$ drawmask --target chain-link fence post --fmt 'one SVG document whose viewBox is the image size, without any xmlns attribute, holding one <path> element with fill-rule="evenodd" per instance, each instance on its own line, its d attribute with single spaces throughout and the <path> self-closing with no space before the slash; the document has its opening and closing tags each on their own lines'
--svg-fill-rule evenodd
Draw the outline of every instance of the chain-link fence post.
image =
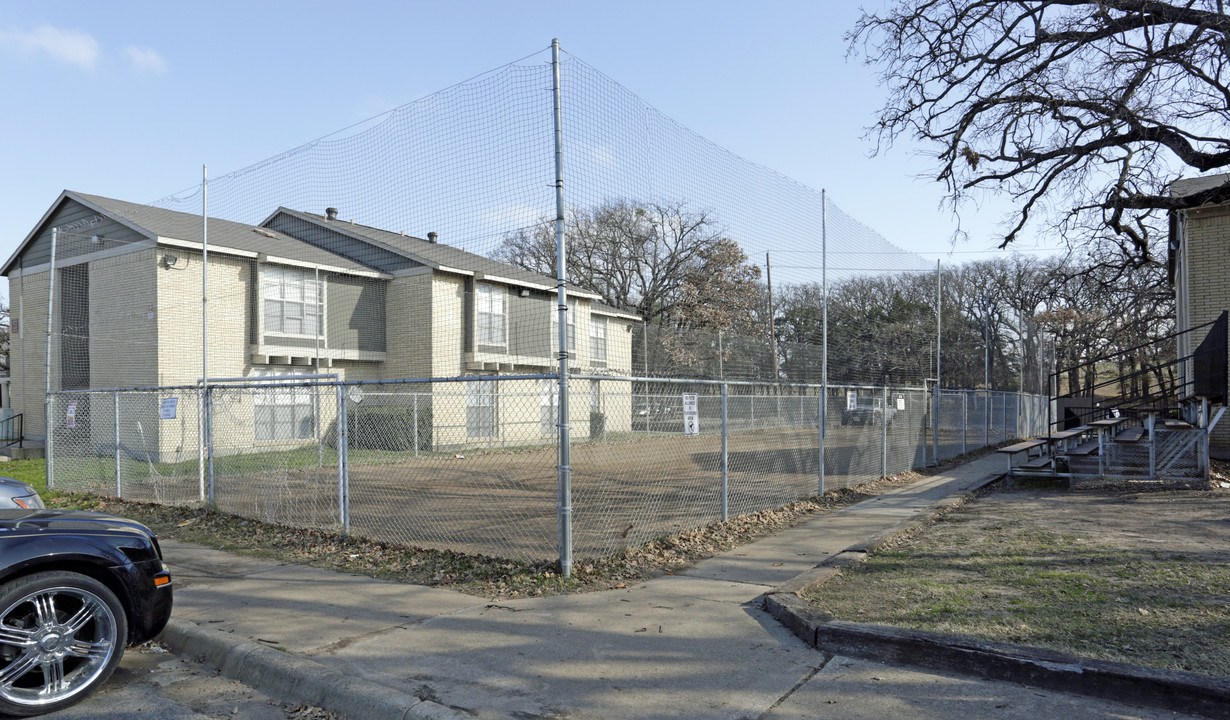
<svg viewBox="0 0 1230 720">
<path fill-rule="evenodd" d="M 818 412 L 819 440 L 817 453 L 819 485 L 817 494 L 822 497 L 825 493 L 825 454 L 826 432 L 827 402 L 827 384 L 822 384 L 817 393 L 818 403 Z"/>
<path fill-rule="evenodd" d="M 204 420 L 205 434 L 205 445 L 207 468 L 207 502 L 210 507 L 216 506 L 215 487 L 214 460 L 215 449 L 213 439 L 213 388 L 205 383 L 204 392 L 205 399 L 204 404 L 205 416 Z"/>
<path fill-rule="evenodd" d="M 349 504 L 348 469 L 349 422 L 346 387 L 338 382 L 337 391 L 339 412 L 338 429 L 338 510 L 343 536 L 349 536 L 350 530 Z M 417 424 L 415 433 L 417 437 Z"/>
<path fill-rule="evenodd" d="M 46 470 L 46 486 L 49 490 L 54 488 L 54 475 L 53 430 L 54 426 L 51 417 L 52 398 L 51 393 L 51 348 L 53 333 L 53 316 L 56 265 L 55 267 L 58 228 L 52 227 L 51 238 L 48 283 L 48 299 L 45 370 L 45 392 L 44 407 Z"/>
<path fill-rule="evenodd" d="M 724 382 L 721 387 L 721 480 L 722 484 L 721 509 L 721 518 L 723 522 L 729 521 L 729 487 L 728 464 L 728 441 L 729 437 L 728 426 L 728 385 Z"/>
<path fill-rule="evenodd" d="M 888 396 L 887 379 L 882 387 L 881 426 L 881 477 L 888 477 L 888 426 L 889 422 L 888 403 Z"/>
<path fill-rule="evenodd" d="M 419 396 L 417 390 L 413 395 L 413 430 L 414 457 L 419 457 L 419 446 L 420 442 L 419 435 Z"/>
<path fill-rule="evenodd" d="M 558 441 L 559 457 L 558 476 L 559 559 L 562 578 L 570 578 L 572 569 L 572 507 L 569 385 L 570 381 L 567 333 L 567 260 L 565 236 L 565 212 L 563 190 L 562 118 L 560 72 L 560 49 L 558 39 L 552 39 L 553 107 L 555 150 L 556 243 L 559 356 L 558 376 L 560 388 Z"/>
<path fill-rule="evenodd" d="M 963 455 L 968 452 L 967 444 L 968 412 L 968 394 L 965 392 L 961 392 L 962 408 L 961 434 L 962 434 L 961 446 Z"/>
<path fill-rule="evenodd" d="M 931 459 L 936 465 L 940 464 L 940 383 L 931 384 Z"/>
<path fill-rule="evenodd" d="M 120 413 L 119 409 L 120 401 L 119 391 L 117 390 L 112 392 L 113 402 L 114 447 L 115 479 L 116 497 L 122 499 L 121 459 L 120 446 Z"/>
</svg>

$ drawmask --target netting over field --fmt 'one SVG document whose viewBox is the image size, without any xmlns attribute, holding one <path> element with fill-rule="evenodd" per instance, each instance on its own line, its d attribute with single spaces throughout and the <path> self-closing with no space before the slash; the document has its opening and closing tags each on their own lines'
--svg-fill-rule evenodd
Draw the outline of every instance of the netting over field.
<svg viewBox="0 0 1230 720">
<path fill-rule="evenodd" d="M 819 192 L 719 147 L 676 123 L 597 70 L 566 53 L 558 67 L 545 51 L 151 205 L 68 192 L 18 260 L 13 284 L 15 405 L 34 427 L 47 421 L 49 454 L 59 486 L 172 502 L 207 501 L 258 518 L 346 530 L 423 545 L 538 559 L 566 543 L 554 535 L 573 509 L 577 553 L 597 556 L 668 532 L 936 461 L 975 446 L 1038 431 L 1036 398 L 1012 392 L 936 396 L 937 370 L 944 386 L 981 383 L 984 313 L 948 286 L 937 267 L 895 246 Z M 999 386 L 1021 391 L 1042 372 L 1022 321 L 1019 343 L 997 343 Z M 568 303 L 562 320 L 557 285 L 556 191 L 562 186 Z M 555 68 L 559 69 L 562 180 L 556 176 Z M 568 391 L 559 382 L 561 354 L 568 358 Z"/>
</svg>

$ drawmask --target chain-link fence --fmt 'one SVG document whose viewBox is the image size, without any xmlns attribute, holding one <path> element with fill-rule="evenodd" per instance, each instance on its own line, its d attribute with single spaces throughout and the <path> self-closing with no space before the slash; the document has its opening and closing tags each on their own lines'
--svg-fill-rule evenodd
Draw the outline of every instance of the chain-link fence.
<svg viewBox="0 0 1230 720">
<path fill-rule="evenodd" d="M 890 242 L 839 207 L 831 197 L 707 142 L 555 44 L 552 48 L 316 141 L 148 205 L 74 192 L 64 193 L 6 267 L 14 308 L 12 347 L 13 404 L 31 428 L 46 428 L 50 480 L 55 486 L 164 502 L 203 502 L 259 520 L 337 530 L 414 545 L 520 558 L 572 557 L 605 555 L 663 534 L 936 462 L 982 445 L 1039 432 L 1038 399 L 1005 391 L 1040 387 L 1047 360 L 1031 308 L 990 308 L 985 279 L 961 278 Z M 979 384 L 1000 390 L 936 395 L 935 387 Z"/>
<path fill-rule="evenodd" d="M 944 390 L 939 393 L 939 420 L 931 457 L 947 460 L 978 448 L 997 445 L 1016 438 L 1034 436 L 1046 433 L 1048 417 L 1048 398 L 1043 396 L 981 390 Z"/>
<path fill-rule="evenodd" d="M 547 559 L 559 554 L 558 482 L 560 398 L 557 376 L 540 375 L 345 384 L 328 377 L 276 378 L 141 390 L 65 391 L 50 395 L 53 426 L 48 458 L 55 488 L 169 504 L 209 502 L 227 512 L 267 522 L 340 532 L 421 547 L 521 559 Z M 923 388 L 854 386 L 818 386 L 575 375 L 570 383 L 571 466 L 574 552 L 580 557 L 602 557 L 658 537 L 922 466 L 932 443 L 931 394 Z M 991 397 L 992 443 L 1045 429 L 1020 411 L 1039 399 L 995 392 Z M 944 392 L 946 403 L 984 397 Z M 820 397 L 824 396 L 827 422 L 822 442 Z M 976 448 L 984 437 L 970 435 L 965 450 Z M 941 416 L 941 434 L 952 431 Z"/>
</svg>

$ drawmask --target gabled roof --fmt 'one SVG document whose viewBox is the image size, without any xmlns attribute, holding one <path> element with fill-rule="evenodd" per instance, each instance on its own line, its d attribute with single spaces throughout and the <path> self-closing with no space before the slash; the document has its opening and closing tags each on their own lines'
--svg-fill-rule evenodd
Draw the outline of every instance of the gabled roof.
<svg viewBox="0 0 1230 720">
<path fill-rule="evenodd" d="M 0 269 L 0 274 L 7 274 L 30 244 L 43 233 L 47 224 L 67 200 L 75 201 L 153 241 L 168 239 L 199 245 L 203 238 L 202 217 L 198 215 L 66 190 L 52 205 L 5 264 Z M 232 250 L 269 256 L 274 259 L 287 259 L 312 265 L 328 266 L 342 270 L 369 271 L 366 266 L 322 249 L 309 245 L 289 236 L 256 226 L 215 218 L 208 218 L 208 241 L 211 250 L 219 251 Z"/>
<path fill-rule="evenodd" d="M 473 276 L 498 282 L 552 292 L 557 287 L 554 278 L 529 271 L 445 244 L 346 221 L 330 220 L 324 216 L 281 207 L 263 222 L 270 224 L 280 213 L 330 229 L 345 236 L 389 250 L 422 265 L 444 272 Z M 598 295 L 569 283 L 567 288 L 569 295 L 598 300 Z"/>
<path fill-rule="evenodd" d="M 1218 174 L 1214 175 L 1176 180 L 1169 185 L 1170 196 L 1180 197 L 1215 188 L 1230 182 L 1230 174 Z"/>
</svg>

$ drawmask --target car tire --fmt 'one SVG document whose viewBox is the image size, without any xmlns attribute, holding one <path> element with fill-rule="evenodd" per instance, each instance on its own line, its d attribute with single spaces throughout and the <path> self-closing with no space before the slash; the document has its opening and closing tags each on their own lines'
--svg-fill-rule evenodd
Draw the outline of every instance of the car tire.
<svg viewBox="0 0 1230 720">
<path fill-rule="evenodd" d="M 124 608 L 113 592 L 100 582 L 86 575 L 64 571 L 51 571 L 29 575 L 5 584 L 0 590 L 0 714 L 25 717 L 52 712 L 76 703 L 91 693 L 109 678 L 122 657 L 127 640 L 128 624 Z"/>
</svg>

